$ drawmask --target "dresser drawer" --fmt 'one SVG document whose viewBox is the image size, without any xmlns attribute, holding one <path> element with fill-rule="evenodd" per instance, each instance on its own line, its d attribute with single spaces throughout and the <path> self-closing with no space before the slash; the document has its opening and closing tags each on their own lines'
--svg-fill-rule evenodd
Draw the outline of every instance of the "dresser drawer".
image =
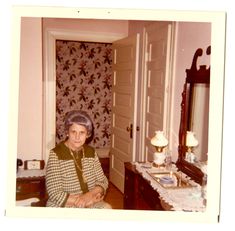
<svg viewBox="0 0 235 231">
<path fill-rule="evenodd" d="M 153 189 L 149 182 L 145 179 L 143 177 L 136 169 L 135 165 L 129 162 L 125 162 L 125 175 L 124 196 L 124 209 L 148 210 L 163 210 L 160 199 L 159 200 L 159 195 L 157 191 Z"/>
<path fill-rule="evenodd" d="M 33 197 L 43 198 L 45 195 L 45 179 L 44 177 L 41 177 L 37 178 L 29 178 L 17 179 L 16 186 L 16 199 L 18 200 L 25 199 Z"/>
<path fill-rule="evenodd" d="M 159 197 L 159 195 L 157 191 L 153 190 L 152 186 L 148 183 L 149 182 L 139 175 L 138 178 L 138 182 L 139 182 L 138 186 L 138 190 L 139 198 L 144 201 L 145 201 L 146 204 L 148 204 L 149 208 L 155 210 L 163 210 Z"/>
</svg>

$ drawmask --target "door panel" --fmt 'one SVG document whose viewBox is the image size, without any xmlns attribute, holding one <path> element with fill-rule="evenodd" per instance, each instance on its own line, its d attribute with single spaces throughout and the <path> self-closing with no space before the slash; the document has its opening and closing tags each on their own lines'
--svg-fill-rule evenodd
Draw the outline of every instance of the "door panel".
<svg viewBox="0 0 235 231">
<path fill-rule="evenodd" d="M 146 131 L 145 136 L 145 140 L 144 149 L 147 156 L 146 160 L 152 161 L 153 157 L 153 152 L 155 151 L 150 142 L 150 140 L 154 135 L 155 130 L 163 130 L 166 136 L 166 120 L 165 122 L 167 116 L 165 110 L 166 98 L 165 98 L 167 86 L 166 85 L 167 81 L 164 80 L 168 78 L 167 73 L 167 68 L 169 68 L 169 61 L 170 55 L 169 51 L 171 48 L 169 41 L 169 37 L 171 36 L 171 24 L 167 22 L 157 24 L 153 25 L 146 28 L 145 38 L 146 44 L 147 56 L 146 71 L 147 75 L 146 98 L 146 106 L 145 127 Z"/>
<path fill-rule="evenodd" d="M 113 71 L 112 116 L 112 140 L 110 164 L 110 181 L 124 193 L 124 162 L 132 161 L 135 160 L 136 131 L 129 131 L 131 126 L 136 127 L 136 112 L 137 106 L 136 101 L 137 97 L 137 74 L 139 58 L 139 35 L 137 35 L 120 40 L 113 43 Z M 132 132 L 132 139 L 130 134 Z"/>
</svg>

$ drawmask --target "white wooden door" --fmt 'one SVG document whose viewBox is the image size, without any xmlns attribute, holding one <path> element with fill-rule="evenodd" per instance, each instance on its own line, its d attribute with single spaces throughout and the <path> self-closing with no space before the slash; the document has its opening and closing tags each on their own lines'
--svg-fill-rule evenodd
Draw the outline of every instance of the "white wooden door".
<svg viewBox="0 0 235 231">
<path fill-rule="evenodd" d="M 169 137 L 168 134 L 170 115 L 169 90 L 169 84 L 171 49 L 172 45 L 171 36 L 172 36 L 171 32 L 172 28 L 170 23 L 166 22 L 159 22 L 158 24 L 154 24 L 146 28 L 145 39 L 146 53 L 147 51 L 146 60 L 146 93 L 145 122 L 145 136 L 144 151 L 146 160 L 152 161 L 154 149 L 149 140 L 154 136 L 156 130 L 160 130 L 164 131 L 165 136 Z"/>
<path fill-rule="evenodd" d="M 135 161 L 136 133 L 136 129 L 137 91 L 137 85 L 139 54 L 139 33 L 137 35 L 113 42 L 113 68 L 112 99 L 112 140 L 110 164 L 110 181 L 122 192 L 124 192 L 124 162 Z"/>
</svg>

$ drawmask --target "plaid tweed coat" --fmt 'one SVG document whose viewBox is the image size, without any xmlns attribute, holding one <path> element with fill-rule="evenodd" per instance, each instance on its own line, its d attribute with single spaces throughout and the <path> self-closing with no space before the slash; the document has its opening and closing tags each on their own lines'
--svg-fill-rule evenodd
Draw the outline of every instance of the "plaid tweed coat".
<svg viewBox="0 0 235 231">
<path fill-rule="evenodd" d="M 47 164 L 46 171 L 46 185 L 48 196 L 47 207 L 64 207 L 67 200 L 70 194 L 81 194 L 86 192 L 98 185 L 103 187 L 105 193 L 108 187 L 108 181 L 106 177 L 103 172 L 99 159 L 94 149 L 87 145 L 83 145 L 84 151 L 84 157 L 81 155 L 80 160 L 82 167 L 87 183 L 83 181 L 81 172 L 77 169 L 73 158 L 68 147 L 62 142 L 55 147 L 55 148 L 51 150 Z"/>
</svg>

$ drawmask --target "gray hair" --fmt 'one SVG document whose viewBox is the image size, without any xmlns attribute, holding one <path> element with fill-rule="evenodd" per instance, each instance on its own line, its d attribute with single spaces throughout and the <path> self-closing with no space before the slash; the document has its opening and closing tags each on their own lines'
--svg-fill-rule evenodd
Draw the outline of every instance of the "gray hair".
<svg viewBox="0 0 235 231">
<path fill-rule="evenodd" d="M 79 125 L 83 125 L 87 130 L 88 134 L 88 136 L 91 136 L 93 131 L 93 125 L 92 121 L 90 117 L 85 111 L 78 110 L 74 110 L 69 112 L 65 115 L 65 123 L 64 121 L 65 128 L 65 132 L 67 132 L 69 131 L 69 127 L 74 123 Z"/>
</svg>

